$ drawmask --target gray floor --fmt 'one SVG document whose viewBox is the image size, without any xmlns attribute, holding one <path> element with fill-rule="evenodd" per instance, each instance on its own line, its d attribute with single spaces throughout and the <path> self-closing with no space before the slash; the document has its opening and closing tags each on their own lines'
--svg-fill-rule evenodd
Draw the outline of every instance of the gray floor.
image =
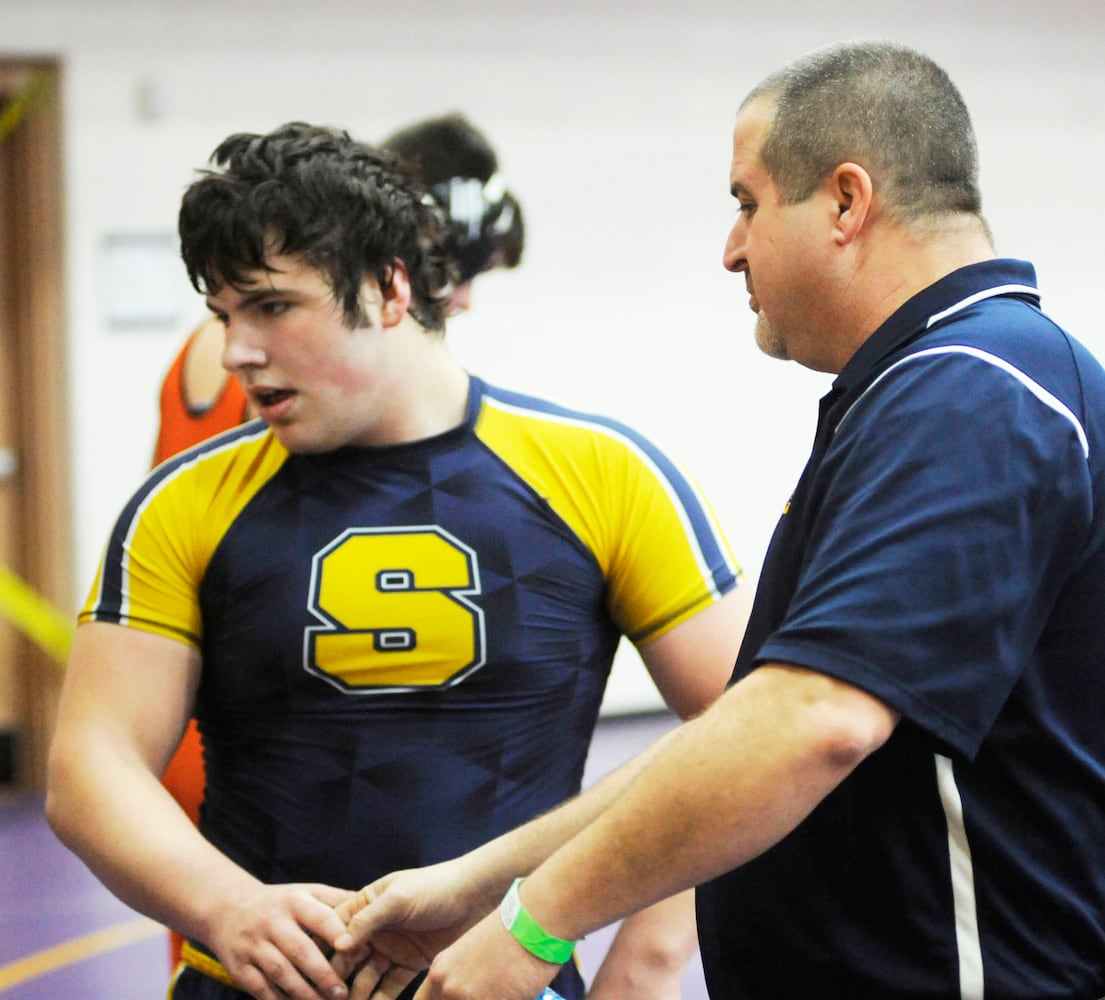
<svg viewBox="0 0 1105 1000">
<path fill-rule="evenodd" d="M 43 819 L 41 798 L 30 795 L 0 795 L 0 1000 L 68 1000 L 72 998 L 114 1000 L 148 1000 L 164 997 L 167 979 L 167 949 L 164 934 L 113 898 L 51 834 Z M 586 771 L 588 784 L 657 738 L 674 723 L 665 715 L 644 715 L 604 719 L 599 726 Z M 590 936 L 579 947 L 585 970 L 598 966 L 613 933 L 613 928 Z M 704 1000 L 706 993 L 697 959 L 688 967 L 683 990 L 684 1000 Z"/>
</svg>

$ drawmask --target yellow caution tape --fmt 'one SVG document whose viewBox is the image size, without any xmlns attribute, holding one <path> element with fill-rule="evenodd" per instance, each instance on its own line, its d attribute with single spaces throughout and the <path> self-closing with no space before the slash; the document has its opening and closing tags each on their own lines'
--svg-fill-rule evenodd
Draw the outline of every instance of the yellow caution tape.
<svg viewBox="0 0 1105 1000">
<path fill-rule="evenodd" d="M 60 664 L 65 665 L 72 642 L 74 627 L 72 620 L 7 568 L 0 566 L 0 614 L 8 619 Z"/>
</svg>

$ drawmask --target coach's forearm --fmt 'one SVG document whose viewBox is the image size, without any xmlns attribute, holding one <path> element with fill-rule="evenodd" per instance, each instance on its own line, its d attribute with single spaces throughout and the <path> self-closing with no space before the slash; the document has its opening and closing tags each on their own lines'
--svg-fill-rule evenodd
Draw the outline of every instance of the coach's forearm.
<svg viewBox="0 0 1105 1000">
<path fill-rule="evenodd" d="M 612 805 L 649 763 L 670 741 L 677 729 L 665 734 L 654 743 L 571 800 L 523 825 L 471 851 L 463 859 L 467 876 L 497 902 L 515 878 L 526 875 L 543 862 L 555 851 L 583 830 Z"/>
<path fill-rule="evenodd" d="M 731 689 L 701 717 L 675 730 L 663 749 L 602 814 L 535 870 L 522 889 L 523 902 L 540 925 L 556 936 L 574 940 L 657 901 L 737 867 L 782 839 L 863 759 L 890 736 L 898 716 L 866 693 L 820 674 L 791 667 L 774 665 L 760 668 Z"/>
</svg>

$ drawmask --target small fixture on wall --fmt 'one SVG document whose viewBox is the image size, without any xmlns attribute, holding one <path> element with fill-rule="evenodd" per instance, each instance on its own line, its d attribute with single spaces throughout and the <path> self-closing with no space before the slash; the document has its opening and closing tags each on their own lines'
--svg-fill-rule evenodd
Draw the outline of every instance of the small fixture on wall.
<svg viewBox="0 0 1105 1000">
<path fill-rule="evenodd" d="M 135 94 L 135 103 L 136 115 L 139 121 L 150 123 L 159 121 L 164 116 L 164 97 L 162 85 L 155 79 L 151 77 L 143 77 L 137 82 Z"/>
<path fill-rule="evenodd" d="M 176 325 L 179 317 L 178 302 L 183 271 L 176 236 L 168 233 L 149 234 L 111 234 L 104 237 L 103 254 L 105 278 L 107 321 L 111 329 L 132 330 L 150 327 L 170 327 Z"/>
</svg>

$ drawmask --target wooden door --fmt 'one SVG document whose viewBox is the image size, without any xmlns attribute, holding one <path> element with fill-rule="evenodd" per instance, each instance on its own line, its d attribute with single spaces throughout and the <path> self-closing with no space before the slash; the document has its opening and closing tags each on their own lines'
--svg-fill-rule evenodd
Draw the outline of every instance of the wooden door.
<svg viewBox="0 0 1105 1000">
<path fill-rule="evenodd" d="M 59 67 L 50 60 L 0 60 L 0 568 L 68 618 L 73 609 L 66 419 L 65 335 L 63 314 L 62 187 L 60 148 Z M 16 625 L 10 606 L 0 618 L 0 764 L 4 747 L 14 745 L 12 782 L 17 787 L 39 787 L 42 782 L 62 672 L 61 657 L 30 637 L 35 630 Z"/>
</svg>

